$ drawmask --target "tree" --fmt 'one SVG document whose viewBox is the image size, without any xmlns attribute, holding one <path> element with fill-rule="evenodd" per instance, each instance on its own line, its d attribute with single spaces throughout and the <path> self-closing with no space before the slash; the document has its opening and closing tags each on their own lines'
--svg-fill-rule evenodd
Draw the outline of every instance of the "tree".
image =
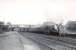
<svg viewBox="0 0 76 50">
<path fill-rule="evenodd" d="M 0 21 L 0 33 L 4 32 L 2 31 L 4 30 L 2 30 L 4 26 L 4 22 Z"/>
</svg>

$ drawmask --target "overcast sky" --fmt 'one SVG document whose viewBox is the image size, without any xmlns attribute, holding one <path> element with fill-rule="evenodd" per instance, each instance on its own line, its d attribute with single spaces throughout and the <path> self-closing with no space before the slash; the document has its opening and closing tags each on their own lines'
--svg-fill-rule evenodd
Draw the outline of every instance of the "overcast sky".
<svg viewBox="0 0 76 50">
<path fill-rule="evenodd" d="M 9 21 L 16 24 L 38 24 L 43 22 L 47 20 L 52 21 L 57 23 L 61 22 L 65 20 L 65 21 L 70 19 L 71 20 L 76 20 L 76 0 L 0 0 L 0 20 L 2 21 L 9 22 Z"/>
</svg>

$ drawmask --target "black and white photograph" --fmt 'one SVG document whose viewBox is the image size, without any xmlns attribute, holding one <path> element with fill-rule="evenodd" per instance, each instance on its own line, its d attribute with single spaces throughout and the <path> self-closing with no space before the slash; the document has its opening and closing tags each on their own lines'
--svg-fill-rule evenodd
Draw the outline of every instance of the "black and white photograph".
<svg viewBox="0 0 76 50">
<path fill-rule="evenodd" d="M 76 50 L 76 0 L 0 0 L 0 50 Z"/>
</svg>

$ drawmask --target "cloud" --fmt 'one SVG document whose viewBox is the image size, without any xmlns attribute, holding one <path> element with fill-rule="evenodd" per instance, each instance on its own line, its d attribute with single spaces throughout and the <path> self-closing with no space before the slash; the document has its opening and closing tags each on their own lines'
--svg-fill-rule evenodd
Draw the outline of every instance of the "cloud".
<svg viewBox="0 0 76 50">
<path fill-rule="evenodd" d="M 76 20 L 75 18 L 76 16 L 75 12 L 76 14 L 76 1 L 74 0 L 0 0 L 0 14 L 1 18 L 0 19 L 8 22 L 9 21 L 13 23 L 19 23 L 23 24 L 21 23 L 28 24 L 38 24 L 43 22 L 47 20 L 47 17 L 49 21 L 53 21 L 58 23 L 62 21 L 67 20 L 67 18 L 72 20 Z"/>
</svg>

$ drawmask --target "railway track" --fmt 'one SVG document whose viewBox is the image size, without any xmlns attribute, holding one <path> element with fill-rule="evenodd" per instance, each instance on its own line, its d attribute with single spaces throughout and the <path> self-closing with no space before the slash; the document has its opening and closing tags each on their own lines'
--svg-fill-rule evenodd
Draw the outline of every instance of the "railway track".
<svg viewBox="0 0 76 50">
<path fill-rule="evenodd" d="M 73 39 L 73 38 L 66 38 L 66 37 L 46 36 L 46 35 L 42 35 L 42 34 L 35 34 L 35 33 L 31 33 L 29 34 L 29 38 L 31 38 L 32 40 L 39 42 L 39 43 L 43 44 L 51 48 L 51 47 L 55 49 L 58 49 L 58 47 L 60 48 L 65 48 L 66 50 L 69 50 L 69 47 L 71 50 L 76 50 L 76 39 Z M 27 36 L 28 34 L 24 36 Z M 57 47 L 57 46 L 59 46 Z"/>
<path fill-rule="evenodd" d="M 58 40 L 63 42 L 71 44 L 76 45 L 76 39 L 74 38 L 65 37 L 53 36 L 48 35 L 48 36 L 42 34 L 38 34 L 32 33 L 33 34 L 36 36 L 40 35 L 45 38 L 50 39 Z"/>
</svg>

